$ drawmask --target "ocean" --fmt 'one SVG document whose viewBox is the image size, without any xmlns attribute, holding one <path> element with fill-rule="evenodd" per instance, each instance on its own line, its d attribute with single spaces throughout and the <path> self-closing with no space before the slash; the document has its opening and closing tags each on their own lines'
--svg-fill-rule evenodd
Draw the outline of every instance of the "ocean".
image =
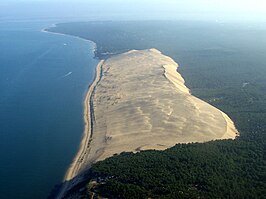
<svg viewBox="0 0 266 199">
<path fill-rule="evenodd" d="M 46 198 L 54 186 L 61 182 L 68 167 L 77 152 L 83 132 L 83 99 L 89 85 L 93 80 L 98 60 L 94 58 L 94 43 L 70 36 L 41 32 L 42 28 L 49 26 L 51 22 L 26 21 L 22 22 L 0 22 L 0 29 L 0 143 L 0 199 L 16 198 L 17 199 Z"/>
</svg>

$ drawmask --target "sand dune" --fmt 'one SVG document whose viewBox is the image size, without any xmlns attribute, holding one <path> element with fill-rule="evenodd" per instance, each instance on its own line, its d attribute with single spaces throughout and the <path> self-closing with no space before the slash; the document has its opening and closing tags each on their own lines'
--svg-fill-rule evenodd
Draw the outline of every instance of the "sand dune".
<svg viewBox="0 0 266 199">
<path fill-rule="evenodd" d="M 95 87 L 95 91 L 91 94 L 93 115 L 92 120 L 93 124 L 91 142 L 87 144 L 87 148 L 82 154 L 81 163 L 74 173 L 77 174 L 89 166 L 96 161 L 101 160 L 124 151 L 135 151 L 151 149 L 155 149 L 162 150 L 173 146 L 178 143 L 203 142 L 219 139 L 233 139 L 239 134 L 230 118 L 223 112 L 203 101 L 191 95 L 189 90 L 184 84 L 184 80 L 181 75 L 177 72 L 178 64 L 171 59 L 155 49 L 137 51 L 133 50 L 126 53 L 114 56 L 108 59 L 101 65 L 102 75 L 101 79 Z M 86 100 L 90 99 L 88 96 Z"/>
<path fill-rule="evenodd" d="M 117 55 L 99 63 L 96 69 L 95 79 L 88 91 L 84 103 L 84 120 L 85 124 L 84 135 L 80 148 L 76 156 L 68 170 L 65 177 L 65 182 L 60 191 L 57 198 L 62 198 L 66 192 L 68 190 L 82 179 L 81 173 L 90 167 L 92 163 L 120 153 L 124 151 L 137 151 L 151 149 L 163 150 L 173 146 L 178 143 L 203 142 L 219 139 L 233 139 L 239 134 L 232 120 L 223 112 L 203 101 L 193 96 L 185 85 L 185 81 L 177 71 L 178 65 L 171 58 L 164 55 L 159 51 L 155 49 L 137 51 L 133 50 L 123 54 Z"/>
</svg>

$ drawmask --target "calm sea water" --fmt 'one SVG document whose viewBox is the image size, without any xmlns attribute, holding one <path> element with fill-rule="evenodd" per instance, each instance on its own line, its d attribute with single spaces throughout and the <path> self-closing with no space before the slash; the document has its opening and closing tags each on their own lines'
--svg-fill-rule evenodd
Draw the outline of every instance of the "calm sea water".
<svg viewBox="0 0 266 199">
<path fill-rule="evenodd" d="M 51 34 L 40 32 L 41 29 L 48 26 L 48 22 L 25 22 L 7 23 L 1 22 L 0 27 L 0 147 L 0 199 L 6 199 L 15 198 L 19 199 L 46 198 L 55 184 L 60 183 L 78 148 L 83 131 L 83 98 L 88 86 L 93 80 L 95 67 L 98 61 L 94 58 L 93 43 L 69 36 Z"/>
</svg>

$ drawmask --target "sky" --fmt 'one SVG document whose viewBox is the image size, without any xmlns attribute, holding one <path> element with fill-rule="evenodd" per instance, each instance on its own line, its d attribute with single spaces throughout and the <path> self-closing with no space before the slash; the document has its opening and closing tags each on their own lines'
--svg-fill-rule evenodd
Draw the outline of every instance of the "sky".
<svg viewBox="0 0 266 199">
<path fill-rule="evenodd" d="M 148 20 L 153 19 L 190 20 L 235 21 L 266 21 L 266 0 L 0 0 L 0 19 L 23 19 L 32 18 L 36 19 L 41 18 L 62 18 L 94 20 Z"/>
</svg>

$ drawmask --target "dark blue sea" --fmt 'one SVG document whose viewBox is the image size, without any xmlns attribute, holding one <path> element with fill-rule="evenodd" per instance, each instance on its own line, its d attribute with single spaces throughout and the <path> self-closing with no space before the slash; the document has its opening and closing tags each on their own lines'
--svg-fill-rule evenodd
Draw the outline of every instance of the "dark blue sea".
<svg viewBox="0 0 266 199">
<path fill-rule="evenodd" d="M 0 22 L 0 29 L 0 150 L 0 199 L 15 199 L 39 199 L 46 198 L 53 187 L 63 179 L 65 172 L 78 149 L 83 132 L 83 99 L 89 85 L 93 79 L 98 60 L 94 59 L 94 46 L 92 42 L 69 36 L 41 32 L 42 28 L 49 26 L 51 22 L 34 22 L 26 21 L 22 22 Z"/>
</svg>

